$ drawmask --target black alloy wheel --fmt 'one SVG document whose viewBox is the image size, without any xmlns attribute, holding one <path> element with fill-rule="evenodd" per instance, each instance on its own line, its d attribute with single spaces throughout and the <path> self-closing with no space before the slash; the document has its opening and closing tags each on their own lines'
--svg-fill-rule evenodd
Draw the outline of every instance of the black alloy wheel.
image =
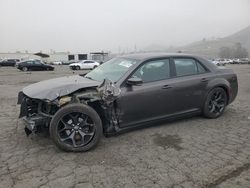
<svg viewBox="0 0 250 188">
<path fill-rule="evenodd" d="M 51 122 L 50 129 L 51 137 L 58 147 L 64 150 L 69 151 L 86 151 L 90 149 L 96 145 L 101 136 L 102 132 L 102 124 L 99 115 L 90 106 L 79 104 L 69 104 L 58 111 L 53 118 Z"/>
<path fill-rule="evenodd" d="M 57 133 L 60 140 L 61 141 L 71 145 L 71 146 L 76 147 L 83 146 L 89 143 L 93 137 L 95 132 L 95 129 L 93 121 L 90 117 L 82 113 L 78 112 L 73 112 L 68 114 L 67 114 L 60 119 L 58 128 Z"/>
<path fill-rule="evenodd" d="M 217 87 L 219 88 L 215 88 L 211 91 L 210 91 L 208 95 L 204 106 L 204 110 L 203 111 L 205 116 L 209 118 L 216 118 L 222 115 L 226 107 L 227 103 L 227 95 L 224 89 Z"/>
</svg>

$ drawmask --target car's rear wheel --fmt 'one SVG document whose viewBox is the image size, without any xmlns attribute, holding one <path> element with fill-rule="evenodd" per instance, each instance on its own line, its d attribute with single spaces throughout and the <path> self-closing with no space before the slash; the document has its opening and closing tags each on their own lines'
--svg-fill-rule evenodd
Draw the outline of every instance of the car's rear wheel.
<svg viewBox="0 0 250 188">
<path fill-rule="evenodd" d="M 81 104 L 69 104 L 58 111 L 54 116 L 51 121 L 50 126 L 50 134 L 52 139 L 57 146 L 62 149 L 66 151 L 75 151 L 73 152 L 82 151 L 86 151 L 94 147 L 98 142 L 102 134 L 102 122 L 99 116 L 95 110 L 89 106 Z"/>
<path fill-rule="evenodd" d="M 208 118 L 216 118 L 222 115 L 226 107 L 227 103 L 227 94 L 225 90 L 222 88 L 218 87 L 213 89 L 208 93 L 204 106 L 203 111 L 204 116 Z"/>
<path fill-rule="evenodd" d="M 28 69 L 27 67 L 23 67 L 22 70 L 23 71 L 25 72 L 29 70 Z"/>
<path fill-rule="evenodd" d="M 80 66 L 76 66 L 75 68 L 76 70 L 80 70 Z"/>
</svg>

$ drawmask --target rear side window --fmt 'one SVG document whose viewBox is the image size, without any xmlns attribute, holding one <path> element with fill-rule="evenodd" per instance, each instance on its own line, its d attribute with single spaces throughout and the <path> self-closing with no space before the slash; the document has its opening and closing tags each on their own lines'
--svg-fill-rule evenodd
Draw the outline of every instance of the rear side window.
<svg viewBox="0 0 250 188">
<path fill-rule="evenodd" d="M 198 73 L 202 73 L 207 72 L 203 66 L 198 62 L 196 60 L 197 68 Z"/>
<path fill-rule="evenodd" d="M 206 72 L 205 68 L 197 61 L 195 59 L 187 58 L 174 58 L 174 62 L 176 71 L 176 76 L 184 76 L 198 74 Z"/>
</svg>

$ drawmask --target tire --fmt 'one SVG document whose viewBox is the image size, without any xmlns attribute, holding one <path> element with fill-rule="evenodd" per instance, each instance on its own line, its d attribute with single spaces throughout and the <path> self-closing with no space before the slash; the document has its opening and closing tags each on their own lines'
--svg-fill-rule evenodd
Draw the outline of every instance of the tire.
<svg viewBox="0 0 250 188">
<path fill-rule="evenodd" d="M 97 68 L 96 64 L 93 68 L 93 69 Z"/>
<path fill-rule="evenodd" d="M 102 135 L 103 130 L 102 127 L 102 122 L 99 116 L 95 110 L 89 106 L 81 104 L 69 104 L 57 111 L 51 121 L 50 126 L 50 135 L 52 139 L 56 146 L 65 151 L 80 152 L 88 151 L 89 150 L 96 146 L 98 142 Z M 91 138 L 86 140 L 86 136 Z M 81 114 L 81 116 L 79 115 L 76 114 Z M 82 118 L 82 121 L 79 120 Z"/>
<path fill-rule="evenodd" d="M 29 70 L 28 69 L 27 67 L 23 67 L 22 70 L 23 71 L 25 72 Z"/>
<path fill-rule="evenodd" d="M 80 66 L 76 66 L 75 68 L 76 70 L 80 70 Z"/>
<path fill-rule="evenodd" d="M 226 91 L 223 88 L 217 87 L 213 89 L 207 94 L 206 100 L 204 104 L 203 111 L 203 115 L 207 118 L 216 118 L 220 117 L 223 113 L 226 107 L 228 99 Z"/>
</svg>

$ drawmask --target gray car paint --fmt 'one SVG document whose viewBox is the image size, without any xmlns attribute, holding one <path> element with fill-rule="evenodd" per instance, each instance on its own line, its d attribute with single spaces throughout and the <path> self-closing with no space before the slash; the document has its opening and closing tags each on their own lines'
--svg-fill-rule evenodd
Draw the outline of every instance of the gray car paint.
<svg viewBox="0 0 250 188">
<path fill-rule="evenodd" d="M 76 91 L 80 89 L 82 89 L 90 87 L 94 87 L 99 86 L 100 82 L 92 80 L 89 79 L 82 76 L 76 75 L 72 76 L 70 76 L 57 78 L 43 81 L 33 84 L 30 85 L 24 88 L 23 89 L 23 93 L 29 97 L 31 98 L 52 101 L 59 97 L 67 95 Z"/>
<path fill-rule="evenodd" d="M 170 116 L 172 117 L 187 113 L 201 112 L 203 107 L 206 96 L 211 89 L 217 86 L 222 86 L 229 90 L 230 86 L 228 79 L 236 76 L 231 69 L 217 69 L 219 68 L 202 57 L 185 54 L 147 53 L 148 54 L 139 54 L 123 56 L 129 58 L 138 60 L 140 61 L 117 82 L 117 87 L 121 87 L 121 94 L 117 100 L 117 104 L 120 114 L 119 119 L 120 123 L 120 127 L 130 127 L 131 125 L 136 126 L 141 123 L 148 122 L 152 120 L 168 118 Z M 169 79 L 150 83 L 145 83 L 140 86 L 127 86 L 126 81 L 135 70 L 138 67 L 145 62 L 157 59 L 172 58 L 172 57 L 193 58 L 197 60 L 207 68 L 207 72 L 202 74 L 179 77 Z M 233 101 L 237 93 L 238 88 L 235 85 L 233 96 L 229 96 L 229 104 Z M 166 85 L 172 86 L 168 89 L 162 89 Z"/>
<path fill-rule="evenodd" d="M 200 57 L 191 55 L 179 54 L 145 53 L 147 54 L 141 54 L 122 56 L 125 58 L 135 59 L 138 63 L 131 67 L 114 85 L 114 87 L 122 89 L 118 96 L 116 96 L 115 105 L 120 128 L 127 127 L 131 125 L 135 126 L 138 124 L 158 119 L 164 119 L 170 117 L 175 117 L 186 113 L 201 112 L 207 93 L 213 88 L 219 86 L 225 87 L 228 91 L 233 90 L 229 103 L 233 101 L 237 94 L 238 87 L 236 82 L 234 86 L 230 85 L 230 80 L 235 77 L 237 81 L 237 78 L 231 69 L 220 69 L 208 61 Z M 145 83 L 140 86 L 128 86 L 126 82 L 135 69 L 143 63 L 150 60 L 166 58 L 170 58 L 172 57 L 188 57 L 197 59 L 201 63 L 208 69 L 207 73 L 188 76 L 178 77 L 152 83 Z M 60 96 L 68 95 L 80 89 L 99 86 L 100 82 L 95 81 L 79 76 L 73 76 L 71 77 L 66 77 L 49 80 L 28 86 L 23 90 L 24 94 L 32 98 L 53 100 Z M 161 89 L 165 85 L 169 85 L 172 87 L 168 89 Z M 203 80 L 205 77 L 205 83 Z"/>
</svg>

